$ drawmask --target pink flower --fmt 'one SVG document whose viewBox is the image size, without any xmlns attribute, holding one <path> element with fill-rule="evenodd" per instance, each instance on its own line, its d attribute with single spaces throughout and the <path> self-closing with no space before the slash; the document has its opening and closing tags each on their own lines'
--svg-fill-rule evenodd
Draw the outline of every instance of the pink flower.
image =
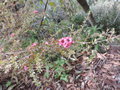
<svg viewBox="0 0 120 90">
<path fill-rule="evenodd" d="M 59 41 L 59 45 L 64 47 L 65 48 L 69 48 L 74 42 L 71 37 L 63 37 L 65 38 L 61 38 Z"/>
<path fill-rule="evenodd" d="M 36 10 L 33 11 L 34 14 L 38 13 L 40 13 Z"/>
<path fill-rule="evenodd" d="M 72 38 L 70 37 L 65 37 L 65 38 L 68 42 L 72 42 Z"/>
<path fill-rule="evenodd" d="M 0 52 L 4 51 L 3 50 L 3 48 L 0 48 Z"/>
<path fill-rule="evenodd" d="M 59 45 L 61 46 L 65 43 L 65 39 L 63 38 L 62 37 L 59 41 Z"/>
<path fill-rule="evenodd" d="M 71 43 L 66 43 L 62 46 L 65 48 L 69 48 L 71 45 Z"/>
<path fill-rule="evenodd" d="M 11 37 L 14 37 L 15 35 L 15 33 L 10 34 Z"/>
<path fill-rule="evenodd" d="M 66 41 L 72 44 L 73 42 L 74 44 L 74 42 L 71 37 L 65 37 Z"/>
<path fill-rule="evenodd" d="M 28 67 L 26 66 L 24 66 L 24 70 L 27 71 L 28 69 Z"/>
<path fill-rule="evenodd" d="M 37 46 L 37 43 L 32 43 L 31 47 L 32 46 L 33 47 Z"/>
<path fill-rule="evenodd" d="M 47 42 L 44 43 L 47 45 L 49 45 L 49 43 Z"/>
</svg>

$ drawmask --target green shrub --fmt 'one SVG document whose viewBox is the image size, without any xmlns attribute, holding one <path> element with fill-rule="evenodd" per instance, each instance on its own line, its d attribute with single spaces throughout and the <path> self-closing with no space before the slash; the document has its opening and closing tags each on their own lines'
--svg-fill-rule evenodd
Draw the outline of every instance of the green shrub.
<svg viewBox="0 0 120 90">
<path fill-rule="evenodd" d="M 49 78 L 51 74 L 52 74 L 53 77 L 57 79 L 59 78 L 61 80 L 68 81 L 68 78 L 67 69 L 65 69 L 64 65 L 66 64 L 67 66 L 68 62 L 68 61 L 64 59 L 60 58 L 57 58 L 56 61 L 52 62 L 46 63 L 45 67 L 46 69 L 46 71 L 44 75 L 46 78 Z M 51 68 L 53 72 L 51 73 L 50 70 L 51 72 Z"/>
<path fill-rule="evenodd" d="M 21 47 L 24 48 L 25 48 L 33 43 L 38 40 L 37 37 L 37 36 L 36 32 L 31 31 L 27 31 L 23 36 L 22 38 L 21 36 L 21 43 L 22 41 L 21 45 L 22 43 Z"/>
<path fill-rule="evenodd" d="M 73 16 L 71 20 L 72 20 L 72 22 L 78 25 L 82 24 L 84 20 L 84 16 L 82 14 L 78 14 L 78 15 Z"/>
<path fill-rule="evenodd" d="M 115 28 L 116 29 L 116 33 L 118 33 L 119 35 L 120 31 L 120 3 L 119 2 L 109 1 L 103 1 L 105 2 L 101 1 L 98 1 L 97 3 L 91 6 L 91 9 L 94 15 L 96 21 L 99 26 L 101 25 L 104 26 L 102 27 L 106 29 L 109 28 Z"/>
</svg>

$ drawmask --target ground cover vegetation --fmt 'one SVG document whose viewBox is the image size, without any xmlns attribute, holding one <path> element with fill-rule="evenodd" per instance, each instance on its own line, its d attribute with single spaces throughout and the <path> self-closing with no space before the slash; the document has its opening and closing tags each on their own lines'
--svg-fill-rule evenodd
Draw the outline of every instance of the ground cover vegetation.
<svg viewBox="0 0 120 90">
<path fill-rule="evenodd" d="M 5 90 L 119 90 L 120 78 L 120 45 L 120 1 L 100 0 L 86 0 L 92 13 L 95 21 L 95 25 L 91 25 L 88 15 L 84 10 L 77 0 L 1 0 L 0 3 L 0 89 Z"/>
</svg>

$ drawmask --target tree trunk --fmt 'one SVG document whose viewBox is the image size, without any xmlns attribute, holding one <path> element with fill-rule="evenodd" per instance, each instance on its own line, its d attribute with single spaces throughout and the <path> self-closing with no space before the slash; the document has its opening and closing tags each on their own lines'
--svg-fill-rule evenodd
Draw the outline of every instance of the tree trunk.
<svg viewBox="0 0 120 90">
<path fill-rule="evenodd" d="M 86 0 L 77 0 L 78 2 L 82 7 L 86 14 L 87 12 L 88 14 L 87 18 L 91 25 L 92 26 L 94 26 L 96 24 L 95 21 L 95 20 L 93 16 L 92 12 L 90 12 L 90 9 L 88 4 Z"/>
</svg>

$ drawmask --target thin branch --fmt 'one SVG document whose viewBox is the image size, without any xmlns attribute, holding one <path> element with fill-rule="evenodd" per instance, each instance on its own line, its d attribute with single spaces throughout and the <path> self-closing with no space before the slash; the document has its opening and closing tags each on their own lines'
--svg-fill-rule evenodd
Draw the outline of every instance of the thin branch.
<svg viewBox="0 0 120 90">
<path fill-rule="evenodd" d="M 38 43 L 40 41 L 39 36 L 40 30 L 39 30 L 43 23 L 45 15 L 43 15 L 42 19 L 39 26 L 37 31 L 38 35 L 37 34 L 38 39 Z M 49 0 L 47 0 L 45 4 L 45 7 L 43 12 L 45 13 L 46 9 L 47 9 L 48 1 Z"/>
<path fill-rule="evenodd" d="M 46 11 L 48 3 L 48 0 L 47 0 L 45 5 L 44 12 Z M 44 20 L 45 15 L 44 17 L 43 15 L 40 25 L 41 27 L 42 25 L 42 24 Z"/>
</svg>

